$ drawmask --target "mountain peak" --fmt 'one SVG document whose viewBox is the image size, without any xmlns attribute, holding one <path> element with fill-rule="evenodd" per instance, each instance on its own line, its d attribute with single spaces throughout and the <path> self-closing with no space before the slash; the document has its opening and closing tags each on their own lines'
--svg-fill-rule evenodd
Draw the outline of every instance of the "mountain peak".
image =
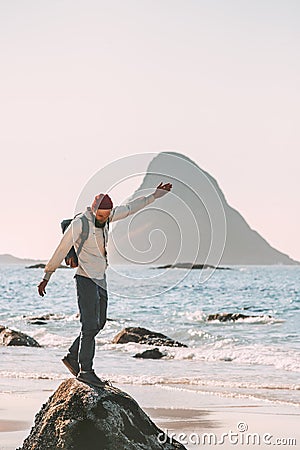
<svg viewBox="0 0 300 450">
<path fill-rule="evenodd" d="M 197 264 L 228 265 L 300 264 L 285 254 L 274 248 L 256 231 L 251 229 L 242 215 L 228 204 L 222 191 L 216 179 L 185 155 L 171 151 L 164 151 L 155 156 L 149 163 L 146 173 L 140 186 L 134 193 L 132 198 L 149 194 L 161 181 L 173 183 L 172 191 L 136 214 L 117 223 L 113 230 L 113 238 L 109 241 L 110 261 L 117 263 L 126 263 L 130 261 L 140 264 L 172 264 L 187 261 Z"/>
</svg>

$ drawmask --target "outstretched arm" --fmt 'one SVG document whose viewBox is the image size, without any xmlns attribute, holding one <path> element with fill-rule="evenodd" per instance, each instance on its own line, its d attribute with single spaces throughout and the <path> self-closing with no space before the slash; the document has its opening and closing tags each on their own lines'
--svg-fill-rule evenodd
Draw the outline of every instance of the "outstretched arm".
<svg viewBox="0 0 300 450">
<path fill-rule="evenodd" d="M 172 184 L 168 183 L 164 184 L 161 182 L 153 193 L 147 196 L 139 197 L 132 201 L 124 205 L 117 206 L 111 210 L 110 219 L 111 222 L 119 220 L 127 217 L 133 214 L 142 209 L 164 195 L 172 189 Z"/>
</svg>

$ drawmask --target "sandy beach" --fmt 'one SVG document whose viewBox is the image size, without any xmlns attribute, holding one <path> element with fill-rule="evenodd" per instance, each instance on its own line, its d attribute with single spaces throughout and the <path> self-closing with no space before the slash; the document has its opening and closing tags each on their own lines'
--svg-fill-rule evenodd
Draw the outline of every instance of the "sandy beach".
<svg viewBox="0 0 300 450">
<path fill-rule="evenodd" d="M 268 402 L 246 399 L 228 398 L 192 390 L 187 390 L 185 386 L 151 386 L 147 385 L 142 386 L 123 384 L 114 385 L 132 395 L 139 404 L 159 427 L 178 440 L 189 449 L 212 448 L 218 447 L 239 449 L 246 448 L 254 449 L 268 448 L 283 444 L 285 448 L 299 448 L 300 437 L 299 424 L 300 411 L 297 407 L 278 405 Z M 24 387 L 24 381 L 18 380 L 13 380 L 13 392 L 6 391 L 0 394 L 1 407 L 0 412 L 0 450 L 14 450 L 22 445 L 24 438 L 28 435 L 36 414 L 42 405 L 59 385 L 61 381 L 37 380 L 30 380 Z"/>
</svg>

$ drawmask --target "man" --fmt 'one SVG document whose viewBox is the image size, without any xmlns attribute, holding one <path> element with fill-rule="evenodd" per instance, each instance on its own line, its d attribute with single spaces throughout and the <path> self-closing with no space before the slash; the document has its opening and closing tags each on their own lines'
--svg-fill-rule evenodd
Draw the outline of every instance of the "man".
<svg viewBox="0 0 300 450">
<path fill-rule="evenodd" d="M 88 207 L 84 214 L 75 218 L 65 232 L 53 255 L 46 265 L 43 279 L 38 286 L 39 295 L 44 296 L 46 293 L 45 289 L 51 276 L 68 254 L 73 245 L 77 253 L 78 259 L 78 268 L 75 275 L 76 283 L 78 304 L 80 313 L 81 331 L 69 349 L 68 354 L 61 360 L 75 377 L 80 381 L 100 387 L 106 382 L 98 378 L 93 369 L 93 360 L 95 352 L 95 337 L 104 326 L 106 321 L 107 307 L 107 289 L 105 272 L 107 267 L 106 246 L 108 235 L 108 223 L 128 217 L 145 207 L 171 190 L 173 184 L 167 183 L 160 183 L 152 194 L 138 198 L 124 205 L 113 207 L 113 203 L 109 195 L 100 194 L 95 197 L 92 207 Z M 83 219 L 88 222 L 88 232 L 86 239 L 82 242 L 83 228 Z M 72 267 L 77 267 L 75 262 L 71 257 L 67 262 Z"/>
</svg>

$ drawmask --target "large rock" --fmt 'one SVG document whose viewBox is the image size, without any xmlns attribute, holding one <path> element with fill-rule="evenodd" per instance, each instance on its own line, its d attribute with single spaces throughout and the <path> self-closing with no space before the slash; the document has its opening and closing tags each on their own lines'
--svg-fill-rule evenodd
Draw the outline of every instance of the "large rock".
<svg viewBox="0 0 300 450">
<path fill-rule="evenodd" d="M 185 449 L 185 447 L 173 439 L 163 444 L 165 435 L 151 420 L 134 399 L 126 393 L 112 386 L 106 386 L 102 388 L 94 388 L 79 382 L 75 379 L 69 379 L 61 384 L 56 391 L 42 407 L 35 419 L 35 423 L 30 433 L 19 450 L 112 450 L 166 450 Z"/>
<path fill-rule="evenodd" d="M 36 347 L 40 347 L 40 344 L 33 338 L 23 333 L 18 331 L 12 330 L 4 326 L 0 325 L 0 345 L 9 346 L 21 346 Z"/>
<path fill-rule="evenodd" d="M 113 338 L 112 343 L 121 343 L 121 344 L 130 342 L 134 342 L 142 344 L 154 345 L 159 346 L 187 347 L 187 345 L 183 344 L 168 337 L 160 333 L 151 331 L 147 329 L 140 327 L 127 327 L 122 330 Z"/>
</svg>

